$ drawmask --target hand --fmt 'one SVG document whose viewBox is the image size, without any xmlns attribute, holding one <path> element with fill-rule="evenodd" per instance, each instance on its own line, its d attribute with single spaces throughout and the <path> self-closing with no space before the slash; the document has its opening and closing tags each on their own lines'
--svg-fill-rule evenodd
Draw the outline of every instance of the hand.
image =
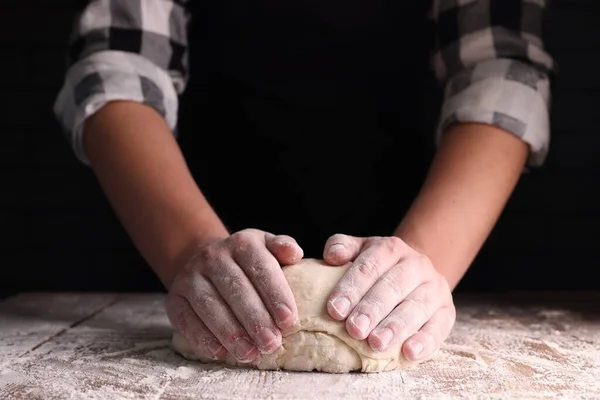
<svg viewBox="0 0 600 400">
<path fill-rule="evenodd" d="M 271 353 L 281 346 L 281 330 L 293 326 L 297 319 L 297 308 L 293 294 L 279 264 L 294 264 L 303 257 L 303 252 L 295 240 L 287 236 L 278 236 L 258 230 L 248 229 L 233 234 L 226 238 L 196 249 L 176 277 L 169 291 L 166 306 L 168 317 L 175 328 L 204 356 L 211 359 L 222 359 L 228 352 L 241 362 L 251 362 L 261 353 Z"/>
<path fill-rule="evenodd" d="M 384 351 L 399 343 L 403 343 L 402 350 L 404 357 L 410 360 L 417 360 L 428 357 L 440 346 L 449 334 L 455 321 L 455 309 L 450 288 L 444 277 L 439 274 L 426 256 L 417 252 L 397 237 L 377 237 L 361 238 L 338 234 L 328 239 L 324 251 L 324 260 L 330 265 L 343 265 L 353 260 L 352 265 L 332 292 L 327 305 L 328 313 L 336 320 L 346 320 L 346 328 L 350 336 L 359 340 L 367 339 L 370 346 L 374 351 Z"/>
</svg>

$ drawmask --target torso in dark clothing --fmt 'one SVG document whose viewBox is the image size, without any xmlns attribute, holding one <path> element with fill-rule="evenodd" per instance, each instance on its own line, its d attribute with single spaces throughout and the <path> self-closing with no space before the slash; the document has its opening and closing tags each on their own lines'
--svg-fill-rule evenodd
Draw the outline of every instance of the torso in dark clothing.
<svg viewBox="0 0 600 400">
<path fill-rule="evenodd" d="M 439 99 L 427 62 L 432 32 L 424 9 L 431 1 L 366 1 L 363 10 L 355 2 L 317 2 L 257 4 L 217 0 L 206 10 L 196 9 L 191 40 L 192 81 L 183 99 L 180 141 L 200 185 L 232 230 L 255 226 L 296 236 L 311 256 L 320 256 L 323 243 L 329 233 L 387 234 L 395 226 L 417 188 L 429 158 Z M 542 171 L 524 175 L 504 214 L 459 289 L 475 291 L 504 290 L 598 290 L 597 270 L 600 196 L 599 186 L 600 164 L 597 108 L 600 103 L 600 44 L 599 3 L 595 0 L 555 0 L 548 2 L 544 41 L 560 67 L 552 82 L 552 137 L 550 154 Z M 24 239 L 15 247 L 6 241 L 0 271 L 0 292 L 63 290 L 135 291 L 163 289 L 157 279 L 128 238 L 89 170 L 75 162 L 57 131 L 56 135 L 11 135 L 19 141 L 35 140 L 37 150 L 27 154 L 40 163 L 33 169 L 18 152 L 13 167 L 7 169 L 12 180 L 21 181 L 16 171 L 27 168 L 38 173 L 22 196 L 26 221 L 20 221 L 15 193 L 6 192 L 3 226 L 10 236 Z M 39 104 L 39 120 L 34 132 L 47 132 L 54 91 Z M 63 77 L 59 69 L 43 64 L 43 70 L 56 78 L 56 89 Z M 62 30 L 56 30 L 56 43 L 66 43 Z M 193 0 L 194 7 L 207 6 L 208 0 Z M 49 41 L 30 34 L 31 40 Z M 30 79 L 35 86 L 43 81 Z"/>
<path fill-rule="evenodd" d="M 182 101 L 181 142 L 198 184 L 232 231 L 252 227 L 295 237 L 309 256 L 320 257 L 326 238 L 336 232 L 360 235 L 390 235 L 421 185 L 429 159 L 435 121 L 423 109 L 423 93 L 432 80 L 428 67 L 432 30 L 427 15 L 427 3 L 418 0 L 402 2 L 388 0 L 341 2 L 298 1 L 285 3 L 266 0 L 225 0 L 201 9 L 194 9 L 191 30 L 191 82 Z"/>
</svg>

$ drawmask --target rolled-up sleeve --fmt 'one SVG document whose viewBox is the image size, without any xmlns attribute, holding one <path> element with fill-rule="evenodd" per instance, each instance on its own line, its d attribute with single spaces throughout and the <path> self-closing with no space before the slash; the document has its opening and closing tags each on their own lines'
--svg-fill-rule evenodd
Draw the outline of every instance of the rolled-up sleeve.
<svg viewBox="0 0 600 400">
<path fill-rule="evenodd" d="M 83 125 L 86 119 L 110 101 L 121 100 L 135 101 L 151 106 L 164 117 L 168 125 L 174 132 L 177 124 L 178 98 L 185 88 L 187 80 L 187 27 L 189 19 L 184 0 L 92 0 L 76 18 L 69 50 L 68 70 L 62 87 L 54 104 L 54 112 L 78 159 L 89 166 L 82 144 Z"/>
<path fill-rule="evenodd" d="M 438 143 L 444 133 L 457 123 L 471 122 L 491 124 L 517 136 L 530 146 L 528 165 L 533 167 L 542 165 L 548 152 L 550 142 L 549 111 L 550 90 L 549 83 L 549 73 L 554 70 L 553 60 L 545 50 L 542 41 L 542 23 L 544 8 L 544 0 L 434 0 L 432 16 L 435 22 L 436 48 L 433 57 L 433 66 L 437 77 L 445 86 L 444 99 L 436 136 Z"/>
</svg>

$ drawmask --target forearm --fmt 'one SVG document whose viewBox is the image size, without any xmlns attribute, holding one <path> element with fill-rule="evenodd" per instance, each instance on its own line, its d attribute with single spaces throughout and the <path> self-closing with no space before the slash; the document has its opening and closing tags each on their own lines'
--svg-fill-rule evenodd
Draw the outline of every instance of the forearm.
<svg viewBox="0 0 600 400">
<path fill-rule="evenodd" d="M 429 257 L 435 267 L 447 280 L 452 289 L 456 286 L 481 248 L 500 215 L 522 172 L 528 153 L 528 145 L 516 136 L 489 125 L 479 124 L 459 124 L 445 134 L 422 189 L 405 217 L 394 234 L 417 250 Z"/>
<path fill-rule="evenodd" d="M 141 253 L 165 285 L 168 288 L 177 272 L 177 257 L 190 246 L 228 236 L 228 232 L 202 194 L 192 177 L 179 148 L 163 117 L 150 107 L 134 102 L 113 102 L 108 104 L 87 120 L 84 128 L 83 143 L 86 154 L 100 183 L 119 219 Z"/>
</svg>

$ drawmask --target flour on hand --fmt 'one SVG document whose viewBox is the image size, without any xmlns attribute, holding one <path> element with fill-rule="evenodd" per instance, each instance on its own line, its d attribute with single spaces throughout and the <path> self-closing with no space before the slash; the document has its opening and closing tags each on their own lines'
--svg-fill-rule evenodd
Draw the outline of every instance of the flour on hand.
<svg viewBox="0 0 600 400">
<path fill-rule="evenodd" d="M 320 260 L 305 259 L 294 265 L 283 267 L 283 271 L 294 294 L 297 303 L 299 319 L 293 327 L 283 333 L 283 345 L 272 354 L 262 354 L 252 363 L 240 363 L 232 356 L 228 354 L 222 362 L 232 366 L 242 366 L 266 370 L 317 371 L 333 373 L 362 372 L 381 372 L 405 368 L 416 363 L 406 360 L 401 354 L 402 342 L 384 352 L 373 352 L 366 340 L 356 340 L 347 334 L 344 321 L 336 321 L 328 315 L 326 305 L 329 295 L 351 264 L 339 267 L 329 266 Z M 211 363 L 216 361 L 201 357 L 183 337 L 175 332 L 172 341 L 174 349 L 188 359 Z"/>
</svg>

